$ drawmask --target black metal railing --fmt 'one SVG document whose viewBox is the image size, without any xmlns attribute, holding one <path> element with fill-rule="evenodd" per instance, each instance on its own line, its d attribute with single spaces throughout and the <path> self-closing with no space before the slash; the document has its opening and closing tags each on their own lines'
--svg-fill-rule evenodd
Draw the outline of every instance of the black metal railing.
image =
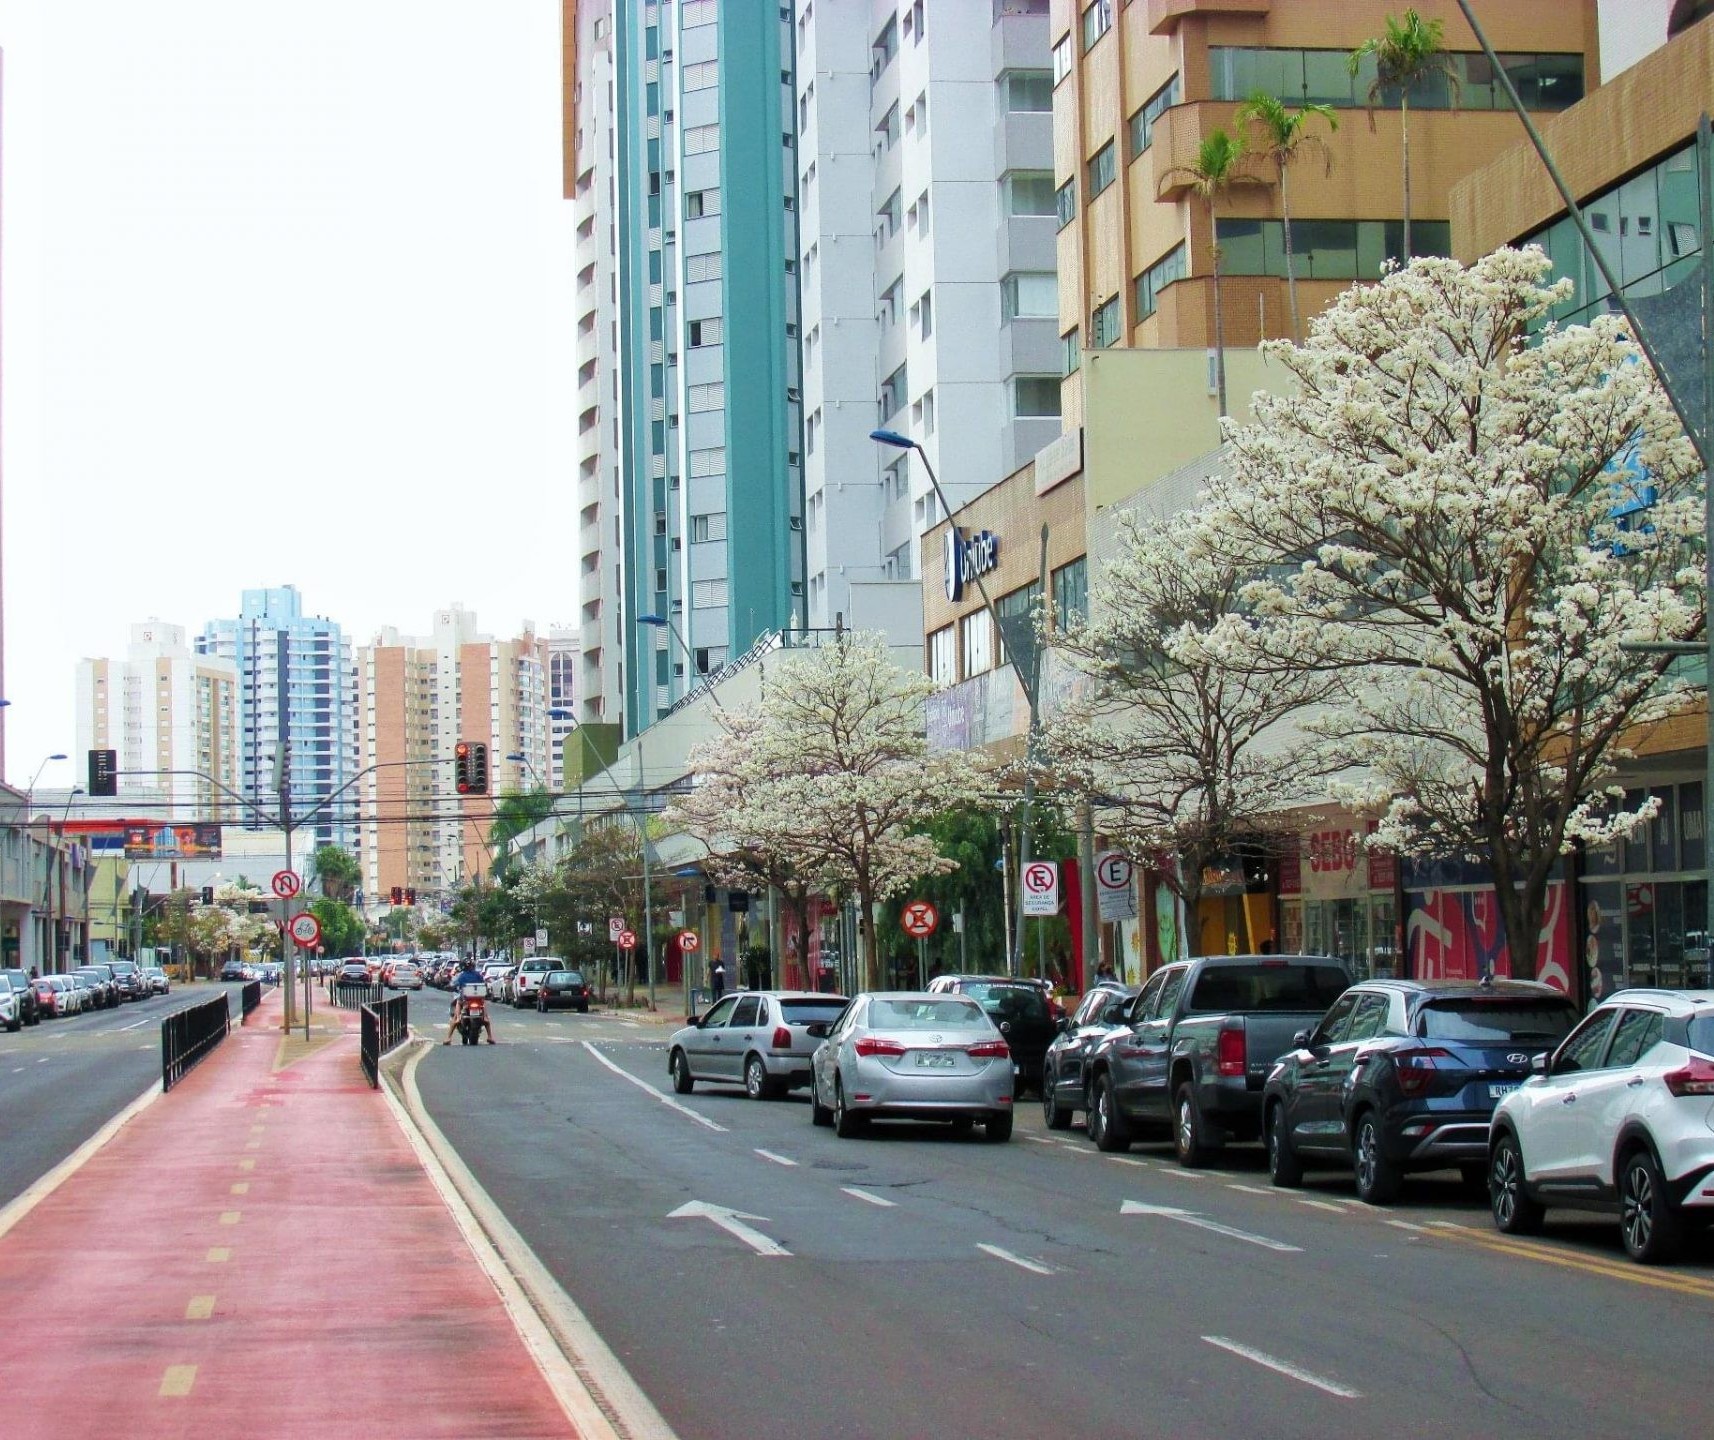
<svg viewBox="0 0 1714 1440">
<path fill-rule="evenodd" d="M 366 1079 L 372 1088 L 379 1088 L 378 1069 L 380 1058 L 405 1041 L 408 1035 L 408 1003 L 405 996 L 400 995 L 374 1004 L 366 1003 L 361 1006 L 360 1062 Z"/>
<path fill-rule="evenodd" d="M 382 986 L 366 983 L 336 981 L 330 988 L 330 1001 L 336 1008 L 349 1009 L 358 1009 L 366 1005 L 380 1005 L 386 998 L 386 992 Z"/>
<path fill-rule="evenodd" d="M 258 980 L 244 983 L 241 988 L 241 1011 L 240 1024 L 246 1023 L 249 1016 L 261 1004 L 264 981 Z"/>
<path fill-rule="evenodd" d="M 161 1023 L 163 1090 L 169 1090 L 199 1061 L 226 1037 L 230 1026 L 230 1015 L 225 994 L 186 1007 L 164 1018 Z"/>
</svg>

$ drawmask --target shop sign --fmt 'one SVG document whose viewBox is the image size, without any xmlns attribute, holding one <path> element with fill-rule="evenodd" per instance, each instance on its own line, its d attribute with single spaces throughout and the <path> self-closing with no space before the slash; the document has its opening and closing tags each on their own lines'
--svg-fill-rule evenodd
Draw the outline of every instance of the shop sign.
<svg viewBox="0 0 1714 1440">
<path fill-rule="evenodd" d="M 1352 825 L 1335 822 L 1312 831 L 1303 837 L 1300 867 L 1302 892 L 1306 900 L 1352 899 L 1363 895 L 1368 887 L 1368 870 L 1357 830 Z"/>
<path fill-rule="evenodd" d="M 965 584 L 993 571 L 998 565 L 999 540 L 996 535 L 985 529 L 977 532 L 966 539 L 958 526 L 948 525 L 944 543 L 945 567 L 945 590 L 948 600 L 955 603 L 962 599 Z"/>
</svg>

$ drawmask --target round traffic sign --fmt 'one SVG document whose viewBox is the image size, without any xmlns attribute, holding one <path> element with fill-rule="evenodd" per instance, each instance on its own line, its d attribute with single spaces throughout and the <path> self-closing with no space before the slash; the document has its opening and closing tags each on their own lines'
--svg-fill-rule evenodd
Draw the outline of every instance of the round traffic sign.
<svg viewBox="0 0 1714 1440">
<path fill-rule="evenodd" d="M 314 914 L 308 911 L 304 911 L 293 917 L 288 926 L 288 931 L 293 939 L 300 947 L 307 948 L 312 947 L 319 943 L 321 936 L 320 922 Z"/>
<path fill-rule="evenodd" d="M 288 899 L 297 895 L 301 888 L 301 879 L 296 872 L 289 870 L 281 870 L 273 875 L 271 883 L 272 892 L 278 897 Z"/>
<path fill-rule="evenodd" d="M 682 930 L 678 937 L 680 949 L 684 952 L 693 952 L 700 948 L 700 937 L 696 931 L 689 929 Z"/>
<path fill-rule="evenodd" d="M 637 935 L 627 928 L 618 935 L 617 942 L 620 949 L 629 950 L 635 948 L 637 941 Z"/>
<path fill-rule="evenodd" d="M 917 938 L 925 938 L 933 934 L 938 924 L 938 912 L 933 904 L 925 900 L 914 900 L 904 907 L 901 916 L 901 925 L 908 935 Z"/>
<path fill-rule="evenodd" d="M 1036 894 L 1048 894 L 1057 892 L 1058 868 L 1051 864 L 1037 862 L 1026 866 L 1023 873 L 1023 883 L 1025 891 Z"/>
<path fill-rule="evenodd" d="M 1095 868 L 1097 882 L 1102 888 L 1110 890 L 1124 890 L 1131 885 L 1134 871 L 1132 863 L 1123 855 L 1109 851 L 1100 857 Z"/>
</svg>

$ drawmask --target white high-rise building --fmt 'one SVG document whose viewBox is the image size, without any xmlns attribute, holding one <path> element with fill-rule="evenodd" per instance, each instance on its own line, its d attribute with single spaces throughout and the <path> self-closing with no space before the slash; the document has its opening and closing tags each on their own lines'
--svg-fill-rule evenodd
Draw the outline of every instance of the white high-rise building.
<svg viewBox="0 0 1714 1440">
<path fill-rule="evenodd" d="M 93 748 L 117 751 L 120 798 L 129 794 L 168 804 L 167 820 L 237 821 L 241 807 L 232 799 L 240 778 L 239 727 L 236 667 L 230 660 L 193 653 L 184 627 L 154 619 L 132 626 L 126 659 L 86 658 L 77 662 L 77 760 Z"/>
<path fill-rule="evenodd" d="M 796 0 L 795 13 L 808 617 L 818 627 L 852 615 L 852 583 L 915 577 L 918 537 L 941 516 L 922 467 L 907 451 L 880 448 L 868 436 L 879 425 L 921 441 L 953 506 L 961 505 L 1032 458 L 1060 433 L 1051 59 L 1047 0 Z"/>
<path fill-rule="evenodd" d="M 549 739 L 549 771 L 541 773 L 540 780 L 556 793 L 566 790 L 563 762 L 563 741 L 577 728 L 578 720 L 551 712 L 564 711 L 575 715 L 582 667 L 581 636 L 578 627 L 554 625 L 549 627 L 545 643 L 547 724 Z"/>
</svg>

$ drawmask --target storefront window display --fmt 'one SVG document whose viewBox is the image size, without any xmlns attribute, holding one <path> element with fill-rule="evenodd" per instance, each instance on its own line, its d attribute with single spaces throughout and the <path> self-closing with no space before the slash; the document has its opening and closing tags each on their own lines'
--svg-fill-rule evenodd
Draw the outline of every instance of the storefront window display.
<svg viewBox="0 0 1714 1440">
<path fill-rule="evenodd" d="M 1514 974 L 1494 888 L 1486 867 L 1455 861 L 1406 861 L 1404 878 L 1408 975 L 1417 979 L 1478 979 L 1487 975 L 1505 977 Z M 1558 875 L 1549 882 L 1535 965 L 1535 978 L 1573 994 L 1574 944 L 1570 897 L 1566 880 Z"/>
<path fill-rule="evenodd" d="M 1281 856 L 1279 874 L 1281 905 L 1281 952 L 1333 956 L 1343 961 L 1356 979 L 1381 978 L 1399 975 L 1396 859 L 1390 853 L 1366 847 L 1364 840 L 1374 823 L 1336 814 L 1318 823 Z"/>
</svg>

